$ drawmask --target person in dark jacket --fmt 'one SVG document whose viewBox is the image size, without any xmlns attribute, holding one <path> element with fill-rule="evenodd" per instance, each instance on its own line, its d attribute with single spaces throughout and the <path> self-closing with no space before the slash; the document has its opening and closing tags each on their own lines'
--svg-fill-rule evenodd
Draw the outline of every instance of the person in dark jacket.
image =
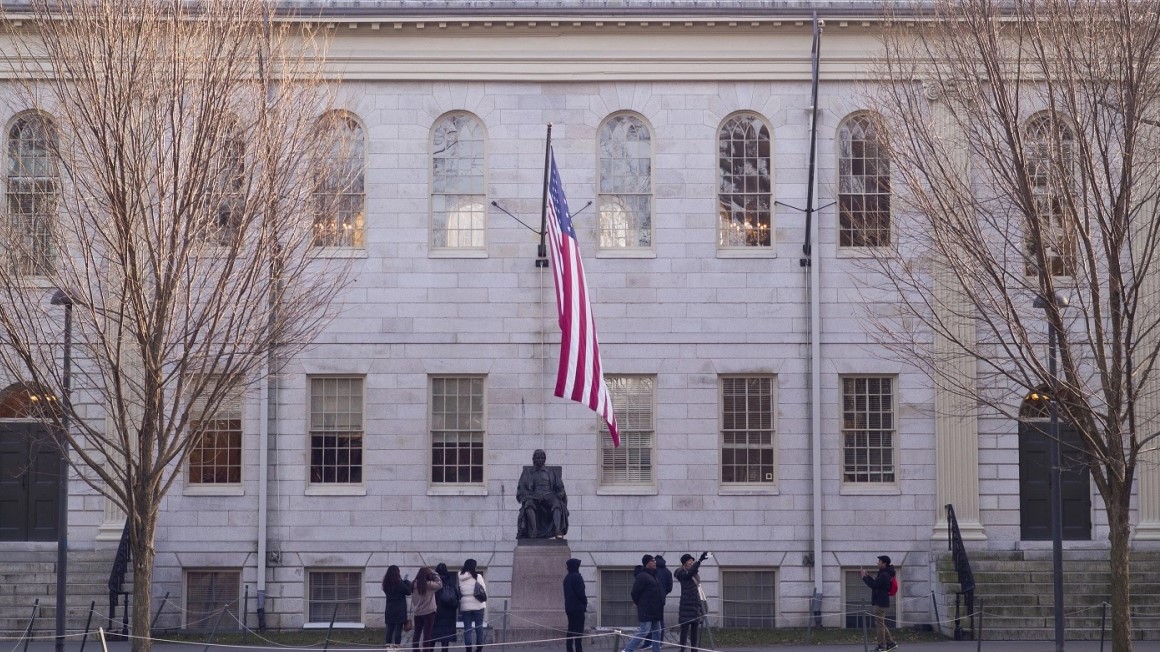
<svg viewBox="0 0 1160 652">
<path fill-rule="evenodd" d="M 572 558 L 567 560 L 566 565 L 568 571 L 563 581 L 564 605 L 567 618 L 567 629 L 566 652 L 583 652 L 582 645 L 582 637 L 584 628 L 587 600 L 584 581 L 579 572 L 581 560 Z"/>
<path fill-rule="evenodd" d="M 699 643 L 699 627 L 701 619 L 704 615 L 704 607 L 700 596 L 699 583 L 699 568 L 701 564 L 709 555 L 704 551 L 696 561 L 691 554 L 685 553 L 681 558 L 681 566 L 674 575 L 681 587 L 678 611 L 678 619 L 680 626 L 680 635 L 679 644 L 682 652 L 685 650 L 686 640 L 692 648 L 697 648 Z"/>
<path fill-rule="evenodd" d="M 656 565 L 654 556 L 645 554 L 642 559 L 642 564 L 635 569 L 635 578 L 630 597 L 637 606 L 640 628 L 632 637 L 623 652 L 631 652 L 651 640 L 653 652 L 660 652 L 662 632 L 661 623 L 663 617 L 664 595 L 655 575 Z"/>
<path fill-rule="evenodd" d="M 871 598 L 877 634 L 878 651 L 890 651 L 898 647 L 886 626 L 886 613 L 890 605 L 890 588 L 896 573 L 889 556 L 882 555 L 878 557 L 878 573 L 871 577 L 864 569 L 860 573 L 865 584 L 871 588 L 872 593 Z"/>
<path fill-rule="evenodd" d="M 446 563 L 441 563 L 436 566 L 435 571 L 444 586 L 436 596 L 436 612 L 432 635 L 435 644 L 441 644 L 444 651 L 448 650 L 450 644 L 456 641 L 456 630 L 459 610 L 460 596 L 458 581 L 451 578 Z M 453 603 L 444 604 L 439 598 L 446 588 L 452 592 L 455 598 Z"/>
<path fill-rule="evenodd" d="M 400 646 L 403 630 L 403 625 L 407 617 L 407 598 L 411 593 L 411 581 L 400 577 L 400 569 L 395 565 L 390 565 L 387 570 L 382 581 L 382 588 L 386 598 L 385 621 L 385 646 Z"/>
<path fill-rule="evenodd" d="M 667 601 L 667 596 L 672 592 L 674 584 L 673 579 L 673 573 L 667 567 L 666 561 L 662 555 L 659 554 L 654 557 L 656 564 L 656 571 L 655 576 L 660 586 L 662 593 L 662 615 L 660 628 L 662 640 L 665 632 L 664 615 L 664 611 Z"/>
</svg>

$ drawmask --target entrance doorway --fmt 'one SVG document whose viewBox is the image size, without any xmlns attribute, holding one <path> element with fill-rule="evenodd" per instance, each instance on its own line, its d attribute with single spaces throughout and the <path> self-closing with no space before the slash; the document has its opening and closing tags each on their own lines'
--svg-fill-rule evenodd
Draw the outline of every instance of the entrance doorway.
<svg viewBox="0 0 1160 652">
<path fill-rule="evenodd" d="M 57 539 L 57 514 L 60 453 L 48 427 L 34 419 L 42 396 L 30 391 L 24 385 L 14 385 L 0 392 L 0 541 L 53 541 Z"/>
<path fill-rule="evenodd" d="M 1019 474 L 1021 539 L 1027 541 L 1051 540 L 1050 481 L 1050 427 L 1046 401 L 1026 399 L 1021 409 L 1019 427 Z M 1061 458 L 1062 536 L 1063 540 L 1091 540 L 1091 502 L 1090 471 L 1077 451 L 1083 450 L 1080 435 L 1070 424 L 1060 422 Z"/>
</svg>

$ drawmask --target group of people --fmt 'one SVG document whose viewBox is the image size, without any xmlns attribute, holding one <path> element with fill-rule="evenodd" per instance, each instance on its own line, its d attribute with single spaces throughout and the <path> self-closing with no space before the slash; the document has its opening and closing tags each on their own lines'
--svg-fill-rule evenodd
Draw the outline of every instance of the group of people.
<svg viewBox="0 0 1160 652">
<path fill-rule="evenodd" d="M 440 563 L 434 569 L 424 566 L 419 568 L 414 581 L 402 576 L 396 565 L 389 566 L 381 584 L 386 598 L 385 622 L 386 626 L 385 642 L 388 647 L 398 647 L 401 643 L 403 630 L 413 628 L 411 648 L 416 652 L 422 647 L 428 651 L 433 650 L 436 643 L 441 643 L 445 652 L 456 639 L 457 620 L 462 620 L 465 652 L 481 652 L 485 641 L 484 619 L 486 604 L 486 584 L 475 559 L 466 559 L 458 575 L 453 577 L 446 564 Z M 408 614 L 407 596 L 411 598 L 410 614 Z"/>
<path fill-rule="evenodd" d="M 687 643 L 693 650 L 699 646 L 699 627 L 706 608 L 704 594 L 700 586 L 699 570 L 701 565 L 709 556 L 709 552 L 703 552 L 698 559 L 687 553 L 682 555 L 680 568 L 674 573 L 667 568 L 667 563 L 663 556 L 643 555 L 641 564 L 635 568 L 635 577 L 631 592 L 632 599 L 637 608 L 640 627 L 625 647 L 624 652 L 631 652 L 651 641 L 653 652 L 659 652 L 665 628 L 664 614 L 667 595 L 672 592 L 675 578 L 681 588 L 678 612 L 680 632 L 679 646 L 683 652 Z"/>
</svg>

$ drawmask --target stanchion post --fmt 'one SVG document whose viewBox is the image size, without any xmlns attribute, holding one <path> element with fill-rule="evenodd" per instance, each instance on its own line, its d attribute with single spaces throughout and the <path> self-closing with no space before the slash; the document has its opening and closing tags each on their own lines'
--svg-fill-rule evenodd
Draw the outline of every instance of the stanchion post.
<svg viewBox="0 0 1160 652">
<path fill-rule="evenodd" d="M 942 634 L 942 624 L 939 615 L 936 594 L 932 589 L 931 594 L 932 604 L 934 616 L 934 623 L 937 633 Z"/>
<path fill-rule="evenodd" d="M 151 631 L 155 628 L 164 607 L 171 593 L 167 592 L 164 597 L 160 603 L 153 619 L 151 623 Z"/>
<path fill-rule="evenodd" d="M 324 652 L 328 649 L 338 608 L 338 604 L 336 603 L 332 611 L 332 616 L 330 620 L 324 645 Z M 413 629 L 412 639 L 414 635 L 414 631 Z"/>
<path fill-rule="evenodd" d="M 104 652 L 108 652 L 107 641 L 104 628 L 99 626 L 98 631 L 98 635 L 101 642 L 102 650 Z"/>
<path fill-rule="evenodd" d="M 1106 627 L 1106 619 L 1108 603 L 1106 601 L 1101 604 L 1101 612 L 1100 645 L 1100 652 L 1103 652 L 1106 632 L 1105 625 Z"/>
<path fill-rule="evenodd" d="M 35 598 L 33 607 L 28 626 L 26 627 L 24 635 L 24 652 L 27 652 L 28 646 L 31 638 L 31 634 L 36 617 L 39 611 L 39 598 Z"/>
<path fill-rule="evenodd" d="M 95 600 L 91 601 L 89 613 L 84 630 L 80 652 L 84 652 L 88 637 L 94 612 L 95 612 Z"/>
<path fill-rule="evenodd" d="M 984 611 L 982 601 L 980 598 L 976 597 L 977 610 L 979 615 L 979 631 L 976 638 L 977 642 L 977 651 L 981 651 L 981 643 L 983 639 L 983 621 Z"/>
<path fill-rule="evenodd" d="M 243 642 L 248 642 L 248 609 L 249 585 L 246 583 L 244 592 L 243 607 L 241 615 L 241 621 L 243 636 Z"/>
<path fill-rule="evenodd" d="M 506 645 L 508 638 L 508 624 L 509 604 L 508 599 L 505 599 L 503 603 L 502 631 L 501 644 L 501 652 L 506 652 Z"/>
<path fill-rule="evenodd" d="M 209 648 L 211 645 L 219 625 L 226 611 L 225 607 L 222 607 L 219 611 L 218 617 L 215 622 L 208 637 L 205 645 L 202 652 L 208 652 Z"/>
<path fill-rule="evenodd" d="M 867 611 L 865 601 L 862 604 L 862 609 L 860 618 L 862 622 L 864 648 L 865 652 L 869 650 L 868 639 L 868 620 L 869 612 Z"/>
</svg>

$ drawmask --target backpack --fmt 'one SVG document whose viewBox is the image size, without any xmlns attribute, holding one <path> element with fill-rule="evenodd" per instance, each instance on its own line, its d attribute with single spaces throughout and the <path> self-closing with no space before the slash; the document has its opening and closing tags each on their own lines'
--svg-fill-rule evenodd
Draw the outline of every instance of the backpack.
<svg viewBox="0 0 1160 652">
<path fill-rule="evenodd" d="M 436 596 L 436 601 L 439 606 L 451 608 L 451 607 L 458 608 L 460 603 L 460 596 L 457 582 L 449 581 L 443 584 Z"/>
<path fill-rule="evenodd" d="M 888 593 L 892 598 L 897 594 L 899 589 L 899 585 L 898 581 L 896 577 L 891 577 L 891 581 Z"/>
</svg>

